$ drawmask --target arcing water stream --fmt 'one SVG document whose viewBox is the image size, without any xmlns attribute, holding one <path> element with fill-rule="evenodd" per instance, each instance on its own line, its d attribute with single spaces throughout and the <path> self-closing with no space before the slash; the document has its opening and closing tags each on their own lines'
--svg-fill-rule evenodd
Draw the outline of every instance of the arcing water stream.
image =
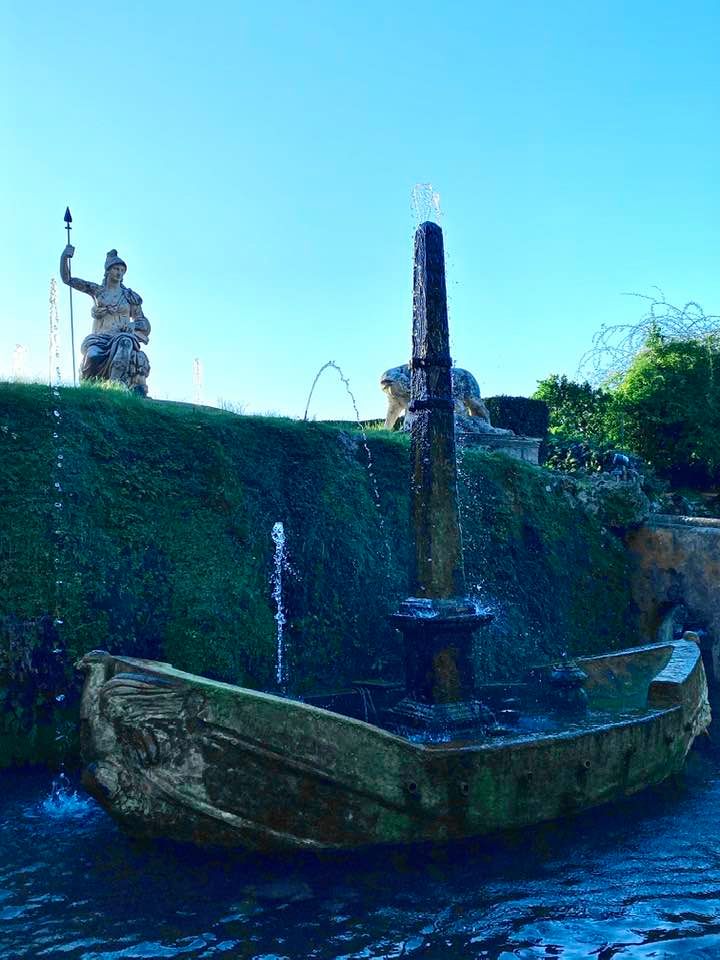
<svg viewBox="0 0 720 960">
<path fill-rule="evenodd" d="M 367 467 L 378 517 L 379 525 L 383 538 L 388 568 L 391 562 L 391 555 L 384 521 L 381 510 L 381 499 L 373 462 L 372 454 L 369 446 L 365 429 L 361 420 L 355 397 L 351 389 L 349 381 L 338 364 L 330 360 L 319 369 L 313 381 L 308 398 L 303 419 L 307 420 L 311 401 L 317 383 L 323 373 L 327 369 L 334 369 L 337 373 L 351 402 L 364 451 L 367 459 Z"/>
</svg>

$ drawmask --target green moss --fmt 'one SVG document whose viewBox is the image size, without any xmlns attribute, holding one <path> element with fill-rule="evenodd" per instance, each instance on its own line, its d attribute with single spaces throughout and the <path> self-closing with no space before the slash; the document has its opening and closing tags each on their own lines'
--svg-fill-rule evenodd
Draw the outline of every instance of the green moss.
<svg viewBox="0 0 720 960">
<path fill-rule="evenodd" d="M 493 624 L 477 637 L 477 652 L 485 679 L 517 677 L 531 664 L 546 661 L 565 651 L 578 655 L 633 644 L 638 624 L 630 596 L 628 558 L 622 542 L 585 511 L 571 506 L 567 499 L 555 493 L 547 472 L 502 456 L 477 452 L 465 455 L 461 477 L 461 500 L 468 585 L 489 601 L 497 616 Z"/>
<path fill-rule="evenodd" d="M 355 429 L 276 418 L 246 417 L 207 408 L 137 399 L 123 392 L 89 388 L 61 390 L 56 401 L 45 386 L 0 384 L 0 615 L 30 622 L 46 614 L 60 616 L 66 679 L 72 691 L 72 660 L 93 647 L 169 660 L 178 668 L 238 683 L 273 689 L 275 658 L 275 622 L 269 583 L 273 560 L 272 523 L 283 521 L 292 572 L 284 577 L 290 685 L 294 692 L 338 686 L 376 670 L 399 678 L 402 660 L 398 636 L 385 619 L 407 590 L 408 542 L 407 437 L 378 430 L 369 433 L 366 448 Z M 469 587 L 494 606 L 498 618 L 478 639 L 478 657 L 485 677 L 510 676 L 558 651 L 591 652 L 630 642 L 634 631 L 624 549 L 593 520 L 546 490 L 546 472 L 499 456 L 468 452 L 463 459 L 460 488 Z M 15 719 L 19 746 L 13 759 L 52 755 L 34 712 Z M 27 686 L 31 677 L 10 679 L 0 657 L 0 686 Z M 378 508 L 368 470 L 368 449 L 380 500 Z M 52 482 L 61 474 L 62 496 L 56 501 Z M 58 448 L 63 454 L 62 469 L 52 469 Z M 51 436 L 57 420 L 58 446 Z"/>
</svg>

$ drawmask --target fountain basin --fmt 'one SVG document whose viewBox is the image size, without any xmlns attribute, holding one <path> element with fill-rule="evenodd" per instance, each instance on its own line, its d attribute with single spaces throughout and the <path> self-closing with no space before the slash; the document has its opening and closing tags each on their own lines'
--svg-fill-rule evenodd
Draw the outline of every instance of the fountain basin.
<svg viewBox="0 0 720 960">
<path fill-rule="evenodd" d="M 679 771 L 694 739 L 710 722 L 705 676 L 698 647 L 690 641 L 678 641 L 577 660 L 587 675 L 588 714 L 581 723 L 561 722 L 550 731 L 530 732 L 522 728 L 498 737 L 425 743 L 395 735 L 382 727 L 308 704 L 183 673 L 166 663 L 113 656 L 102 651 L 89 652 L 77 665 L 86 673 L 81 709 L 81 742 L 84 786 L 129 833 L 143 837 L 166 837 L 203 846 L 235 846 L 263 850 L 338 850 L 375 844 L 447 841 L 549 820 L 630 795 Z"/>
</svg>

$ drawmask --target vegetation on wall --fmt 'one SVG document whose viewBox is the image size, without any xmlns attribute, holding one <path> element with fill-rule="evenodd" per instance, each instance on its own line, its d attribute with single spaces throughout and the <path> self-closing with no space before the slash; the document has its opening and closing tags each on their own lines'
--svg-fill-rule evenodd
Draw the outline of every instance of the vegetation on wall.
<svg viewBox="0 0 720 960">
<path fill-rule="evenodd" d="M 581 470 L 597 472 L 607 465 L 610 453 L 618 447 L 610 435 L 609 416 L 614 396 L 608 390 L 593 386 L 587 381 L 579 383 L 571 380 L 566 376 L 554 374 L 539 382 L 533 397 L 546 403 L 549 414 L 549 435 L 544 445 L 544 462 L 547 467 L 568 472 Z"/>
<path fill-rule="evenodd" d="M 720 341 L 715 335 L 698 339 L 666 340 L 657 330 L 652 332 L 623 375 L 605 388 L 579 383 L 554 375 L 540 382 L 534 396 L 547 402 L 550 412 L 550 431 L 548 465 L 563 469 L 598 469 L 607 465 L 613 451 L 622 450 L 637 455 L 664 477 L 678 484 L 702 488 L 720 482 Z"/>
<path fill-rule="evenodd" d="M 720 338 L 714 337 L 698 340 L 667 342 L 657 335 L 637 356 L 615 390 L 611 428 L 614 436 L 622 436 L 624 443 L 655 466 L 658 472 L 679 484 L 702 487 L 720 482 Z"/>
<path fill-rule="evenodd" d="M 544 438 L 548 432 L 549 420 L 549 408 L 542 398 L 531 398 L 500 395 L 485 399 L 493 426 L 512 430 L 516 435 L 529 437 Z"/>
<path fill-rule="evenodd" d="M 496 613 L 493 623 L 476 638 L 481 675 L 486 679 L 518 678 L 528 666 L 548 662 L 564 650 L 574 655 L 633 645 L 637 641 L 635 611 L 630 597 L 628 558 L 622 541 L 605 526 L 607 519 L 583 508 L 574 488 L 556 480 L 551 473 L 497 454 L 465 453 L 461 478 L 461 507 L 468 586 Z"/>
<path fill-rule="evenodd" d="M 646 310 L 636 322 L 603 325 L 593 338 L 592 346 L 580 360 L 579 370 L 586 379 L 577 381 L 555 374 L 539 382 L 534 398 L 547 402 L 550 416 L 546 458 L 547 465 L 564 471 L 597 471 L 608 467 L 617 451 L 635 456 L 644 476 L 653 471 L 677 487 L 706 490 L 720 482 L 720 383 L 717 377 L 720 359 L 720 316 L 706 313 L 698 303 L 691 301 L 680 308 L 668 302 L 660 289 L 651 295 L 633 294 Z"/>
<path fill-rule="evenodd" d="M 610 393 L 604 389 L 591 386 L 587 381 L 580 383 L 574 382 L 567 377 L 554 374 L 539 382 L 534 398 L 545 403 L 549 413 L 549 429 L 554 436 L 581 437 L 592 440 L 603 440 L 607 433 L 607 417 L 612 398 Z"/>
<path fill-rule="evenodd" d="M 56 748 L 52 732 L 77 702 L 79 686 L 71 664 L 91 648 L 168 660 L 179 668 L 246 685 L 275 690 L 276 625 L 269 581 L 273 564 L 272 524 L 283 521 L 291 570 L 284 578 L 290 688 L 294 694 L 340 687 L 360 676 L 402 678 L 400 638 L 386 620 L 408 588 L 408 437 L 376 430 L 368 438 L 375 484 L 370 481 L 366 448 L 357 431 L 279 418 L 247 417 L 203 407 L 141 400 L 121 391 L 94 388 L 62 389 L 58 401 L 41 385 L 0 384 L 0 762 L 51 758 Z M 625 552 L 620 542 L 548 481 L 552 474 L 505 457 L 469 451 L 463 457 L 460 488 L 469 587 L 496 611 L 496 622 L 478 641 L 478 655 L 484 678 L 517 675 L 531 662 L 546 660 L 563 650 L 589 652 L 634 641 Z M 62 452 L 62 500 L 55 499 L 53 466 L 58 449 Z M 54 406 L 60 411 L 58 440 L 53 441 Z"/>
</svg>

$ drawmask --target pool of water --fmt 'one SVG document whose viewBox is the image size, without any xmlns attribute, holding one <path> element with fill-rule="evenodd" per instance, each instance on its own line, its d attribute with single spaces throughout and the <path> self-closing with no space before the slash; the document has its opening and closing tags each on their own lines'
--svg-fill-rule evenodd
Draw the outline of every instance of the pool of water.
<svg viewBox="0 0 720 960">
<path fill-rule="evenodd" d="M 597 958 L 720 957 L 720 752 L 708 743 L 692 752 L 683 777 L 623 803 L 565 821 L 490 840 L 338 856 L 277 858 L 203 853 L 167 844 L 139 844 L 128 840 L 93 802 L 81 795 L 67 803 L 49 804 L 50 777 L 36 773 L 0 773 L 0 958 L 58 958 L 92 960 L 131 958 L 208 958 L 362 960 L 373 958 Z"/>
</svg>

